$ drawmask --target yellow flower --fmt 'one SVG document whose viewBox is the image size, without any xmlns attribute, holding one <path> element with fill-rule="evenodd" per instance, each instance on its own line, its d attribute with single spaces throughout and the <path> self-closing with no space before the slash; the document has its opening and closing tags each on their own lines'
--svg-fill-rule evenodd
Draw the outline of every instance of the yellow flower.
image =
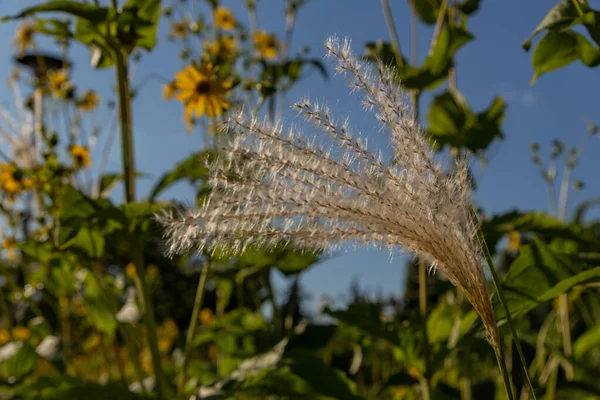
<svg viewBox="0 0 600 400">
<path fill-rule="evenodd" d="M 158 276 L 159 275 L 159 271 L 157 266 L 153 264 L 150 264 L 148 267 L 146 272 L 147 274 L 150 278 L 154 278 Z"/>
<path fill-rule="evenodd" d="M 31 335 L 31 331 L 27 328 L 18 326 L 13 328 L 12 332 L 13 340 L 18 341 L 24 340 L 22 341 L 24 341 L 29 339 Z"/>
<path fill-rule="evenodd" d="M 165 337 L 173 339 L 174 338 L 178 336 L 179 332 L 179 330 L 174 320 L 169 318 L 163 322 L 163 323 L 160 328 L 161 332 Z"/>
<path fill-rule="evenodd" d="M 126 274 L 128 277 L 133 279 L 136 275 L 136 268 L 135 264 L 131 263 L 128 263 L 126 267 Z"/>
<path fill-rule="evenodd" d="M 171 25 L 170 35 L 174 38 L 180 39 L 184 38 L 188 35 L 189 31 L 189 28 L 188 23 L 185 19 L 180 21 L 174 22 Z"/>
<path fill-rule="evenodd" d="M 72 86 L 68 79 L 68 75 L 66 70 L 61 70 L 57 71 L 48 71 L 48 79 L 50 91 L 53 96 L 57 98 L 65 98 L 69 92 Z"/>
<path fill-rule="evenodd" d="M 214 12 L 214 20 L 215 26 L 224 30 L 228 31 L 234 28 L 236 24 L 235 18 L 230 10 L 222 7 L 217 7 Z"/>
<path fill-rule="evenodd" d="M 167 353 L 170 349 L 173 343 L 172 339 L 164 338 L 162 338 L 158 340 L 158 348 L 161 353 Z"/>
<path fill-rule="evenodd" d="M 217 347 L 214 345 L 210 345 L 210 346 L 208 349 L 208 356 L 211 361 L 216 361 L 219 355 L 219 351 Z"/>
<path fill-rule="evenodd" d="M 5 250 L 14 250 L 17 246 L 17 242 L 15 238 L 11 237 L 8 237 L 3 240 L 3 245 Z"/>
<path fill-rule="evenodd" d="M 208 49 L 211 56 L 220 58 L 225 59 L 231 57 L 235 51 L 235 42 L 233 38 L 229 37 L 221 37 L 209 45 Z"/>
<path fill-rule="evenodd" d="M 70 151 L 74 167 L 77 169 L 86 168 L 91 164 L 91 159 L 88 148 L 84 146 L 79 145 L 75 145 L 70 148 Z"/>
<path fill-rule="evenodd" d="M 520 236 L 519 232 L 514 231 L 509 233 L 508 237 L 508 241 L 507 248 L 510 251 L 515 251 L 519 250 L 520 246 Z"/>
<path fill-rule="evenodd" d="M 3 328 L 1 329 L 0 330 L 0 346 L 4 345 L 5 344 L 10 341 L 10 336 L 8 330 L 4 328 Z"/>
<path fill-rule="evenodd" d="M 214 323 L 215 319 L 214 315 L 211 309 L 206 308 L 202 310 L 201 310 L 199 314 L 199 320 L 202 325 L 210 325 Z"/>
<path fill-rule="evenodd" d="M 177 90 L 176 83 L 173 81 L 166 84 L 163 84 L 162 89 L 162 93 L 163 99 L 168 100 L 172 99 L 175 95 Z"/>
<path fill-rule="evenodd" d="M 176 98 L 184 103 L 186 117 L 186 121 L 191 120 L 193 112 L 198 118 L 205 114 L 211 118 L 222 114 L 225 109 L 229 106 L 229 102 L 224 97 L 229 94 L 231 83 L 223 80 L 215 74 L 218 68 L 213 68 L 212 64 L 208 63 L 200 66 L 192 65 L 187 66 L 180 72 L 176 74 L 175 84 L 178 91 Z"/>
<path fill-rule="evenodd" d="M 81 110 L 86 112 L 94 110 L 98 105 L 100 101 L 100 97 L 96 92 L 92 90 L 87 90 L 84 94 L 78 101 L 78 105 Z"/>
<path fill-rule="evenodd" d="M 270 60 L 277 58 L 279 45 L 277 40 L 275 36 L 268 33 L 264 31 L 256 31 L 253 36 L 255 46 L 263 58 Z"/>
<path fill-rule="evenodd" d="M 4 192 L 8 193 L 12 197 L 18 194 L 23 190 L 23 186 L 19 179 L 16 178 L 14 173 L 16 169 L 14 165 L 4 163 L 0 165 L 0 186 Z"/>
<path fill-rule="evenodd" d="M 69 307 L 69 300 L 66 296 L 62 295 L 58 297 L 58 303 L 61 308 L 65 309 Z"/>
<path fill-rule="evenodd" d="M 31 23 L 26 22 L 20 25 L 17 30 L 14 40 L 14 45 L 18 48 L 20 56 L 21 54 L 22 56 L 28 47 L 34 47 L 34 36 L 36 32 L 36 27 Z"/>
</svg>

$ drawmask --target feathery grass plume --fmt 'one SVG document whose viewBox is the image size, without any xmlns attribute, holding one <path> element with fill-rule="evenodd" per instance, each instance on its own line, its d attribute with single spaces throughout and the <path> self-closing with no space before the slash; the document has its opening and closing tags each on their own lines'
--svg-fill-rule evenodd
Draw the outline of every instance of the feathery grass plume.
<svg viewBox="0 0 600 400">
<path fill-rule="evenodd" d="M 375 110 L 377 120 L 390 135 L 394 153 L 393 163 L 385 162 L 382 155 L 369 151 L 365 141 L 351 134 L 345 120 L 338 124 L 327 108 L 302 101 L 294 105 L 295 109 L 324 134 L 318 141 L 308 141 L 294 128 L 285 133 L 281 123 L 272 124 L 267 120 L 248 118 L 242 113 L 233 116 L 224 124 L 230 139 L 224 146 L 222 156 L 210 165 L 212 193 L 201 209 L 161 214 L 158 218 L 165 228 L 169 254 L 195 250 L 211 251 L 224 242 L 240 252 L 249 245 L 274 246 L 284 243 L 310 249 L 332 249 L 344 242 L 408 250 L 445 273 L 452 283 L 461 288 L 484 322 L 490 343 L 495 347 L 499 345 L 494 315 L 482 268 L 483 261 L 470 211 L 471 187 L 465 162 L 458 162 L 453 172 L 446 172 L 440 162 L 436 160 L 421 129 L 412 117 L 403 92 L 396 82 L 394 70 L 379 64 L 375 72 L 352 54 L 348 40 L 341 44 L 334 38 L 325 43 L 329 55 L 337 59 L 337 69 L 350 77 L 350 86 L 364 95 L 364 102 L 368 109 Z M 329 138 L 330 147 L 319 144 Z"/>
</svg>

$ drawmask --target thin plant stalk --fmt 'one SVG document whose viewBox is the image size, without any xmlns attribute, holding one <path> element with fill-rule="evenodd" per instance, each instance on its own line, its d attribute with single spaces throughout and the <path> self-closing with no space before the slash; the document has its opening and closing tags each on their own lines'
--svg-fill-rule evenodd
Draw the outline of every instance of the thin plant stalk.
<svg viewBox="0 0 600 400">
<path fill-rule="evenodd" d="M 198 318 L 203 301 L 209 267 L 209 263 L 207 263 L 203 266 L 198 283 L 191 317 L 186 336 L 183 360 L 178 378 L 177 389 L 178 398 L 184 398 L 184 387 L 186 379 L 187 367 L 189 363 L 191 349 L 191 345 L 197 326 Z"/>
<path fill-rule="evenodd" d="M 394 52 L 398 67 L 401 71 L 404 67 L 404 62 L 402 58 L 400 47 L 399 39 L 397 33 L 388 0 L 381 0 L 382 7 L 388 28 L 390 35 Z"/>
<path fill-rule="evenodd" d="M 534 388 L 529 373 L 527 365 L 522 349 L 519 338 L 514 325 L 509 308 L 504 298 L 503 292 L 500 285 L 500 280 L 495 269 L 493 261 L 486 242 L 477 216 L 475 210 L 471 207 L 470 211 L 473 221 L 477 227 L 477 236 L 485 259 L 491 274 L 494 287 L 498 296 L 498 298 L 505 312 L 506 318 L 512 334 L 526 380 L 531 391 L 532 399 L 536 399 Z M 496 354 L 499 357 L 498 362 L 502 371 L 503 367 L 505 369 L 502 345 L 500 344 L 500 348 Z M 506 383 L 510 388 L 510 383 L 508 380 Z"/>
<path fill-rule="evenodd" d="M 514 400 L 514 398 L 509 374 L 506 365 L 506 360 L 504 352 L 504 347 L 501 342 L 497 347 L 494 347 L 494 350 L 499 367 L 502 374 L 503 382 L 507 395 L 509 400 Z"/>
<path fill-rule="evenodd" d="M 131 112 L 131 101 L 129 83 L 127 56 L 123 53 L 118 44 L 115 50 L 116 71 L 121 131 L 121 145 L 123 169 L 123 175 L 125 183 L 125 193 L 126 203 L 135 202 L 135 167 L 133 147 L 133 136 Z M 133 235 L 130 238 L 131 259 L 136 267 L 136 284 L 143 309 L 143 320 L 146 328 L 148 345 L 152 356 L 152 361 L 156 384 L 157 395 L 161 399 L 165 398 L 163 374 L 157 340 L 155 318 L 149 291 L 146 284 L 142 245 L 141 241 Z"/>
<path fill-rule="evenodd" d="M 427 268 L 425 262 L 420 259 L 418 264 L 419 280 L 419 306 L 422 322 L 422 326 L 424 341 L 424 347 L 425 369 L 423 378 L 421 381 L 421 386 L 423 397 L 423 399 L 428 400 L 430 397 L 430 360 L 429 341 L 427 327 Z"/>
</svg>

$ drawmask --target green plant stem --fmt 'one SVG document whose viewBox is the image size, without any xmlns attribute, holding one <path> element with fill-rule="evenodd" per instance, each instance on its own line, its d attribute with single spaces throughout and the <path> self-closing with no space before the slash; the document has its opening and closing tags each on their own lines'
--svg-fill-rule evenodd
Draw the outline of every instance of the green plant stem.
<svg viewBox="0 0 600 400">
<path fill-rule="evenodd" d="M 191 317 L 186 336 L 183 360 L 178 378 L 177 389 L 178 398 L 184 398 L 184 387 L 186 379 L 187 367 L 189 363 L 191 349 L 191 345 L 196 329 L 198 321 L 198 318 L 202 304 L 205 290 L 209 267 L 209 263 L 206 263 L 203 267 L 198 283 Z"/>
<path fill-rule="evenodd" d="M 418 269 L 419 267 L 419 305 L 422 322 L 422 326 L 424 345 L 425 369 L 421 383 L 422 390 L 424 399 L 429 399 L 430 395 L 430 354 L 428 333 L 427 326 L 427 268 L 425 262 L 419 259 Z"/>
<path fill-rule="evenodd" d="M 579 17 L 583 17 L 584 15 L 578 0 L 572 0 L 572 2 L 578 13 Z"/>
<path fill-rule="evenodd" d="M 121 129 L 121 145 L 123 169 L 123 174 L 125 182 L 125 196 L 127 204 L 135 201 L 135 167 L 133 147 L 133 137 L 130 90 L 128 70 L 128 58 L 118 44 L 114 50 L 116 65 L 117 85 L 119 104 L 119 113 Z M 147 339 L 151 354 L 157 394 L 160 399 L 165 399 L 164 380 L 156 333 L 156 324 L 150 295 L 145 278 L 145 270 L 142 244 L 140 238 L 133 234 L 129 237 L 130 251 L 130 257 L 136 268 L 136 284 L 141 304 L 143 308 L 143 320 L 147 333 Z"/>
<path fill-rule="evenodd" d="M 426 378 L 424 378 L 420 380 L 420 384 L 421 390 L 422 400 L 429 400 L 431 399 L 430 390 L 429 380 Z"/>
<path fill-rule="evenodd" d="M 535 400 L 536 398 L 534 387 L 530 378 L 526 361 L 522 349 L 511 315 L 509 308 L 504 298 L 503 292 L 500 284 L 500 280 L 495 269 L 494 264 L 476 213 L 471 205 L 470 211 L 473 221 L 476 225 L 478 239 L 485 259 L 491 274 L 494 287 L 498 295 L 499 300 L 505 312 L 508 325 L 509 325 L 513 338 L 527 382 L 531 391 L 532 398 Z M 502 362 L 504 364 L 504 357 L 502 357 Z"/>
<path fill-rule="evenodd" d="M 125 194 L 126 202 L 130 203 L 135 201 L 135 177 L 134 168 L 135 162 L 133 150 L 133 133 L 131 123 L 131 105 L 127 57 L 123 54 L 121 49 L 115 49 L 118 93 L 119 109 L 121 136 L 121 142 L 123 173 L 125 184 Z"/>
<path fill-rule="evenodd" d="M 472 374 L 471 361 L 471 346 L 467 345 L 465 349 L 461 350 L 459 353 L 461 368 L 460 388 L 461 396 L 461 400 L 472 400 L 472 382 L 471 378 Z"/>
<path fill-rule="evenodd" d="M 404 69 L 404 62 L 402 58 L 399 40 L 391 11 L 388 0 L 381 0 L 382 7 L 388 28 L 397 64 L 400 69 Z"/>
<path fill-rule="evenodd" d="M 506 365 L 503 343 L 499 343 L 498 347 L 495 347 L 494 350 L 500 370 L 502 374 L 504 387 L 507 394 L 509 400 L 513 400 L 514 398 L 511 385 L 510 378 Z"/>
</svg>

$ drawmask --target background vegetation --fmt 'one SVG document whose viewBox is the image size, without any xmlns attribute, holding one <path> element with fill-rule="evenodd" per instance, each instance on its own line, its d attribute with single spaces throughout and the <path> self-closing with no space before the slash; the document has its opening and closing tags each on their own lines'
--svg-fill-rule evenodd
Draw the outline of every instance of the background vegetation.
<svg viewBox="0 0 600 400">
<path fill-rule="evenodd" d="M 232 258 L 227 251 L 168 259 L 161 253 L 162 235 L 152 215 L 179 202 L 157 200 L 162 192 L 181 180 L 193 183 L 199 203 L 207 194 L 205 163 L 217 154 L 220 137 L 216 126 L 234 105 L 244 104 L 253 111 L 277 120 L 286 101 L 286 93 L 312 70 L 328 80 L 329 70 L 307 50 L 293 54 L 288 50 L 296 27 L 296 17 L 307 0 L 282 0 L 285 34 L 281 38 L 258 27 L 255 0 L 245 1 L 251 24 L 243 26 L 241 18 L 215 0 L 162 1 L 158 0 L 66 1 L 46 1 L 3 19 L 21 21 L 14 40 L 18 67 L 7 83 L 15 98 L 15 109 L 2 109 L 2 135 L 10 150 L 1 153 L 0 180 L 3 249 L 0 264 L 0 397 L 20 399 L 133 399 L 137 398 L 316 399 L 500 399 L 506 397 L 492 350 L 485 341 L 481 324 L 463 296 L 440 274 L 428 275 L 424 263 L 410 262 L 403 298 L 373 298 L 358 288 L 349 288 L 350 300 L 343 308 L 324 307 L 319 318 L 311 317 L 302 309 L 305 290 L 298 279 L 324 256 L 282 248 L 269 252 L 256 248 Z M 600 296 L 600 224 L 586 213 L 600 202 L 592 197 L 578 204 L 573 215 L 567 215 L 569 197 L 584 186 L 572 176 L 588 140 L 597 140 L 598 129 L 591 121 L 578 147 L 568 148 L 558 140 L 551 143 L 551 154 L 544 154 L 537 143 L 531 146 L 533 164 L 548 187 L 550 211 L 491 215 L 480 209 L 485 237 L 496 261 L 537 399 L 600 399 Z M 434 26 L 427 57 L 418 64 L 416 37 L 409 52 L 400 46 L 388 0 L 380 2 L 391 37 L 363 44 L 365 58 L 394 64 L 434 147 L 449 158 L 463 156 L 484 160 L 491 144 L 510 134 L 501 129 L 506 110 L 502 97 L 494 97 L 486 109 L 475 112 L 458 89 L 454 57 L 475 38 L 466 24 L 486 2 L 475 0 L 410 0 L 413 20 Z M 138 94 L 131 82 L 132 69 L 156 46 L 158 24 L 169 24 L 169 39 L 179 43 L 184 67 L 163 85 L 163 99 L 182 103 L 182 116 L 190 130 L 204 134 L 204 150 L 182 156 L 181 162 L 155 182 L 149 198 L 141 199 L 134 189 L 138 172 L 134 158 L 133 124 L 144 115 L 132 115 L 132 104 Z M 533 80 L 576 61 L 592 68 L 600 64 L 600 14 L 584 0 L 563 0 L 550 9 L 522 46 L 532 54 Z M 115 93 L 107 106 L 115 111 L 114 125 L 94 118 L 102 103 L 98 94 L 71 81 L 68 56 L 72 46 L 87 46 L 93 67 L 113 72 Z M 494 298 L 516 399 L 532 399 L 503 309 Z M 123 170 L 116 174 L 102 173 L 107 151 L 94 148 L 100 135 L 119 136 Z M 270 274 L 274 269 L 293 279 L 283 302 L 277 300 Z M 49 56 L 35 43 L 43 35 L 54 39 L 61 56 Z M 421 109 L 421 95 L 436 91 L 427 109 Z M 96 175 L 88 169 L 93 162 L 101 165 Z M 111 192 L 123 188 L 123 197 Z"/>
</svg>

